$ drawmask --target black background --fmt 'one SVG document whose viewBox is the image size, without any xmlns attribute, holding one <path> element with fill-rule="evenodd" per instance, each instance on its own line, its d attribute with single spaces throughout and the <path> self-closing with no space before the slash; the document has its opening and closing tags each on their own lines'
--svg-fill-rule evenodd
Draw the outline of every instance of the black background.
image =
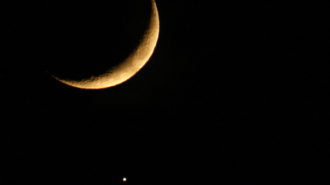
<svg viewBox="0 0 330 185">
<path fill-rule="evenodd" d="M 82 1 L 19 1 L 1 2 L 2 21 L 1 100 L 1 143 L 0 184 L 120 184 L 122 176 L 128 178 L 127 184 L 276 184 L 280 183 L 301 184 L 328 184 L 326 177 L 329 171 L 329 64 L 328 48 L 329 38 L 329 4 L 305 3 L 301 2 L 292 4 L 268 1 L 263 3 L 159 0 L 157 4 L 160 16 L 160 36 L 155 52 L 146 66 L 136 75 L 124 84 L 112 88 L 96 91 L 76 89 L 59 83 L 49 75 L 49 71 L 60 75 L 80 78 L 90 72 L 99 73 L 112 62 L 120 61 L 134 46 L 145 28 L 150 6 L 146 1 L 94 2 Z"/>
</svg>

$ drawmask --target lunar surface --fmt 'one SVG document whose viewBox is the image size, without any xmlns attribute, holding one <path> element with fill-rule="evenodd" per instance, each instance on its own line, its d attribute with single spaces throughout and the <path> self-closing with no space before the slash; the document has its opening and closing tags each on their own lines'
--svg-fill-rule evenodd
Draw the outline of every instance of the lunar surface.
<svg viewBox="0 0 330 185">
<path fill-rule="evenodd" d="M 120 84 L 128 80 L 132 77 L 148 62 L 154 51 L 158 40 L 160 27 L 159 18 L 157 7 L 155 1 L 151 0 L 152 5 L 150 18 L 149 25 L 145 31 L 143 37 L 140 41 L 136 48 L 121 62 L 117 65 L 112 67 L 102 74 L 98 75 L 94 75 L 88 78 L 77 80 L 65 79 L 55 75 L 56 74 L 51 74 L 55 79 L 67 85 L 78 88 L 85 89 L 102 89 L 112 87 Z M 112 60 L 109 58 L 105 60 Z"/>
</svg>

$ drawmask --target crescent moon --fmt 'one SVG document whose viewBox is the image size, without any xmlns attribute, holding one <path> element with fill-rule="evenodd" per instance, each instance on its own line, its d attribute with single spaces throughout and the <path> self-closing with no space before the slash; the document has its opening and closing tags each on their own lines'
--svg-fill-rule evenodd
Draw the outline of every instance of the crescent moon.
<svg viewBox="0 0 330 185">
<path fill-rule="evenodd" d="M 98 76 L 93 76 L 87 79 L 81 80 L 79 81 L 62 79 L 53 75 L 52 76 L 57 80 L 62 83 L 72 87 L 83 89 L 102 89 L 112 87 L 123 83 L 128 80 L 132 77 L 148 62 L 154 51 L 158 40 L 160 27 L 159 18 L 157 7 L 155 0 L 151 0 L 152 2 L 152 9 L 150 21 L 148 29 L 145 32 L 142 40 L 139 45 L 122 63 L 103 74 Z"/>
</svg>

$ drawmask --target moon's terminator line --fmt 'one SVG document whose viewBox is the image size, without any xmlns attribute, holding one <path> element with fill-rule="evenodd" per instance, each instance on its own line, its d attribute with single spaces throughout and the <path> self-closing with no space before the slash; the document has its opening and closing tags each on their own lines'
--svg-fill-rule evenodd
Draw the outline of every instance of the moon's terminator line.
<svg viewBox="0 0 330 185">
<path fill-rule="evenodd" d="M 157 44 L 158 39 L 159 35 L 159 17 L 157 7 L 155 1 L 156 0 L 152 0 L 152 9 L 149 27 L 145 32 L 142 40 L 138 47 L 120 64 L 110 69 L 105 73 L 101 75 L 91 77 L 87 79 L 79 80 L 70 80 L 62 79 L 53 75 L 52 76 L 59 81 L 67 85 L 78 88 L 85 89 L 101 89 L 110 87 L 118 85 L 126 81 L 135 75 L 148 61 L 152 55 Z"/>
</svg>

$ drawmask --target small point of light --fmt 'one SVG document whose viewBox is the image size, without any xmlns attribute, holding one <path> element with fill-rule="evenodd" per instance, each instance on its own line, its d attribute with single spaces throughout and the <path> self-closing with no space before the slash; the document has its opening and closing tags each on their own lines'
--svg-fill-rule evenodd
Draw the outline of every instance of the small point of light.
<svg viewBox="0 0 330 185">
<path fill-rule="evenodd" d="M 125 182 L 127 181 L 127 178 L 125 177 L 123 177 L 122 181 Z"/>
</svg>

